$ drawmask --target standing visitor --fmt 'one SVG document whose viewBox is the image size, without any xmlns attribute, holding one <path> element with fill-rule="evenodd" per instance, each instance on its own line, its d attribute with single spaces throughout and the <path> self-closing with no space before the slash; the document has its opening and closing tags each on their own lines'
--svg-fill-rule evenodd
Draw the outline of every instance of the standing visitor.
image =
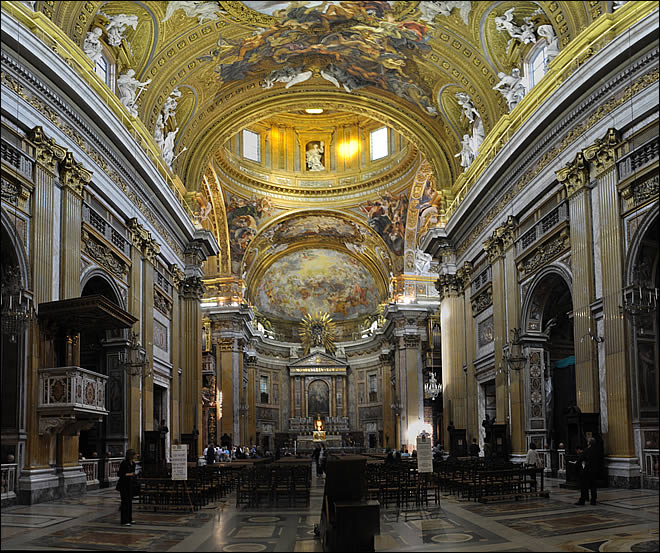
<svg viewBox="0 0 660 553">
<path fill-rule="evenodd" d="M 596 505 L 597 493 L 597 480 L 600 470 L 602 462 L 602 455 L 598 446 L 596 438 L 592 437 L 588 440 L 587 450 L 579 454 L 577 462 L 580 476 L 581 491 L 581 495 L 576 505 L 584 505 L 589 498 L 589 491 L 591 495 L 590 505 Z"/>
<path fill-rule="evenodd" d="M 543 463 L 541 457 L 536 450 L 537 448 L 536 444 L 533 441 L 529 446 L 529 448 L 526 457 L 525 464 L 533 466 L 536 468 L 543 468 Z"/>
<path fill-rule="evenodd" d="M 312 457 L 315 463 L 316 469 L 316 474 L 317 476 L 321 476 L 321 472 L 320 459 L 321 449 L 319 445 L 317 444 L 313 452 Z"/>
<path fill-rule="evenodd" d="M 480 451 L 480 447 L 477 442 L 477 438 L 473 438 L 472 442 L 469 449 L 469 453 L 472 458 L 478 458 L 479 456 Z"/>
<path fill-rule="evenodd" d="M 128 449 L 125 458 L 120 464 L 118 471 L 119 478 L 116 489 L 120 490 L 121 504 L 120 508 L 121 514 L 121 524 L 125 526 L 130 526 L 136 522 L 132 518 L 132 506 L 133 490 L 137 483 L 135 480 L 136 475 L 135 470 L 135 463 L 136 451 L 133 449 Z"/>
</svg>

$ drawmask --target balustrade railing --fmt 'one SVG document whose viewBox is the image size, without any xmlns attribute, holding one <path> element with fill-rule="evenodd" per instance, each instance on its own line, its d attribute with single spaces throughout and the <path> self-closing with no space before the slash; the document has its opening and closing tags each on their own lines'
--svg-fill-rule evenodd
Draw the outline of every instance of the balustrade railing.
<svg viewBox="0 0 660 553">
<path fill-rule="evenodd" d="M 38 409 L 43 412 L 53 412 L 59 414 L 65 412 L 83 412 L 101 414 L 107 414 L 105 403 L 105 388 L 108 377 L 79 367 L 69 366 L 68 367 L 48 368 L 39 369 L 39 394 Z"/>
<path fill-rule="evenodd" d="M 23 152 L 15 146 L 4 140 L 0 142 L 0 158 L 9 165 L 15 168 L 17 172 L 24 176 L 29 180 L 32 180 L 33 166 L 32 160 Z"/>
<path fill-rule="evenodd" d="M 86 476 L 86 480 L 87 486 L 99 484 L 99 459 L 90 459 L 88 460 L 80 460 L 80 462 L 82 469 Z"/>
<path fill-rule="evenodd" d="M 487 283 L 492 281 L 492 269 L 489 265 L 485 270 L 481 271 L 476 277 L 472 279 L 471 288 L 472 286 L 472 293 L 474 293 L 484 286 Z"/>
<path fill-rule="evenodd" d="M 561 471 L 566 471 L 566 461 L 565 456 L 566 452 L 565 449 L 558 449 L 558 470 Z"/>
<path fill-rule="evenodd" d="M 87 223 L 103 236 L 107 241 L 113 245 L 126 256 L 130 258 L 130 242 L 100 214 L 92 207 L 88 203 L 83 203 L 82 216 L 83 221 Z"/>
<path fill-rule="evenodd" d="M 564 201 L 547 214 L 530 228 L 521 235 L 516 241 L 516 255 L 519 255 L 541 239 L 545 235 L 558 225 L 564 221 L 569 221 L 568 203 Z"/>
<path fill-rule="evenodd" d="M 312 417 L 295 417 L 289 419 L 289 429 L 293 432 L 297 432 L 303 434 L 311 434 L 314 429 L 314 423 L 315 419 Z M 349 432 L 349 426 L 348 417 L 340 416 L 336 416 L 334 417 L 325 417 L 324 424 L 324 430 L 329 433 L 338 432 Z"/>
<path fill-rule="evenodd" d="M 15 497 L 17 477 L 17 464 L 13 463 L 14 464 L 2 464 L 1 467 L 0 487 L 1 495 L 0 493 L 2 499 L 6 499 Z"/>
<path fill-rule="evenodd" d="M 659 477 L 659 449 L 643 449 L 643 462 L 644 460 L 643 471 L 644 475 L 648 477 Z"/>
</svg>

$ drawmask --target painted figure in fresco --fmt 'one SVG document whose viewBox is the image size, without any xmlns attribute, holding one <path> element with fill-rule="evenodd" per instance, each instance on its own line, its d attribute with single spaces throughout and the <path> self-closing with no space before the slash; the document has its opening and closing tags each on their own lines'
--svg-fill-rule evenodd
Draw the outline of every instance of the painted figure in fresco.
<svg viewBox="0 0 660 553">
<path fill-rule="evenodd" d="M 408 204 L 407 194 L 405 192 L 397 196 L 385 194 L 376 200 L 374 200 L 360 206 L 363 211 L 368 214 L 368 223 L 370 227 L 380 235 L 390 248 L 397 255 L 403 255 L 405 242 L 404 237 L 405 228 L 404 221 L 406 220 Z"/>
<path fill-rule="evenodd" d="M 309 171 L 321 171 L 326 170 L 322 162 L 322 158 L 324 151 L 324 143 L 322 140 L 320 144 L 315 142 L 312 147 L 306 151 L 306 157 L 307 167 Z"/>
</svg>

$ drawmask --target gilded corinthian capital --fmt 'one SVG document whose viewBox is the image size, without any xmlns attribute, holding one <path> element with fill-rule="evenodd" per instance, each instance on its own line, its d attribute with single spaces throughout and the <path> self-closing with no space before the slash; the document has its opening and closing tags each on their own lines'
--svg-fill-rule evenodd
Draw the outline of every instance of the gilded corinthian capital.
<svg viewBox="0 0 660 553">
<path fill-rule="evenodd" d="M 583 150 L 585 159 L 595 168 L 596 176 L 599 176 L 611 169 L 614 165 L 616 160 L 616 146 L 620 143 L 618 130 L 610 128 L 605 136 L 601 139 L 597 139 L 593 145 Z"/>
<path fill-rule="evenodd" d="M 435 284 L 437 290 L 438 290 L 441 302 L 445 298 L 454 295 L 458 295 L 462 290 L 462 280 L 455 274 L 444 274 L 439 276 L 439 277 Z"/>
<path fill-rule="evenodd" d="M 562 169 L 557 171 L 556 175 L 559 182 L 563 183 L 569 198 L 577 192 L 585 187 L 589 182 L 589 168 L 584 156 L 583 152 L 578 152 L 574 161 L 568 164 Z"/>
<path fill-rule="evenodd" d="M 31 131 L 28 137 L 35 147 L 35 158 L 38 163 L 54 174 L 57 164 L 65 159 L 66 149 L 56 144 L 54 138 L 48 138 L 45 134 L 41 126 L 36 126 Z"/>
<path fill-rule="evenodd" d="M 79 196 L 82 196 L 84 187 L 91 181 L 92 176 L 92 172 L 85 169 L 81 163 L 75 161 L 71 152 L 66 152 L 64 159 L 60 162 L 60 181 L 63 187 L 68 187 Z"/>
</svg>

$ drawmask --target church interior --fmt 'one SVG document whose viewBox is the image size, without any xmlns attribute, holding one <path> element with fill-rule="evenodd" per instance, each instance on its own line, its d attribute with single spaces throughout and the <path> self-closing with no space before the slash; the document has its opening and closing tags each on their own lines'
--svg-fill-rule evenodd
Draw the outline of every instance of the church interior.
<svg viewBox="0 0 660 553">
<path fill-rule="evenodd" d="M 358 490 L 365 514 L 380 529 L 365 550 L 649 551 L 658 549 L 659 371 L 658 5 L 650 1 L 68 1 L 2 1 L 1 135 L 2 139 L 1 376 L 2 547 L 7 548 L 280 551 L 351 550 L 323 537 L 324 526 L 341 535 L 341 515 L 324 510 L 336 487 Z M 134 500 L 137 525 L 129 530 L 118 527 L 116 473 L 129 448 L 137 452 L 143 479 L 173 478 L 180 451 L 189 476 L 217 463 L 218 494 L 206 507 L 179 514 L 139 509 L 147 492 Z M 448 475 L 450 467 L 524 467 L 531 449 L 540 458 L 529 500 L 481 503 Z M 369 491 L 389 451 L 403 453 L 419 495 L 414 501 Z M 579 493 L 579 448 L 593 445 L 600 452 L 599 503 L 565 514 Z M 295 467 L 287 490 L 275 483 L 276 464 L 296 460 L 308 471 L 306 506 L 295 510 Z M 273 479 L 269 507 L 240 498 L 249 472 L 258 499 L 260 469 Z M 207 462 L 209 445 L 226 447 L 233 461 Z M 435 507 L 420 507 L 421 481 L 434 488 Z M 329 460 L 325 474 L 316 475 L 312 461 L 320 446 Z M 427 476 L 421 471 L 429 443 L 433 462 Z M 289 490 L 293 507 L 279 508 L 276 500 Z"/>
</svg>

